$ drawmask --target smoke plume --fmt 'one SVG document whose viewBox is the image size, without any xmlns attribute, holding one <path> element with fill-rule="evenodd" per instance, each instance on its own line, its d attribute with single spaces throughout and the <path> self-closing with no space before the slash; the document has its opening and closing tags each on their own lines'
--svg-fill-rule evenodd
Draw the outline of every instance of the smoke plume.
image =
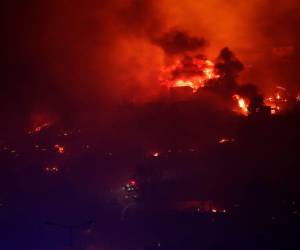
<svg viewBox="0 0 300 250">
<path fill-rule="evenodd" d="M 216 58 L 220 50 L 226 46 L 231 48 L 244 65 L 245 70 L 241 73 L 240 82 L 254 82 L 263 90 L 268 90 L 277 85 L 297 90 L 300 80 L 299 28 L 300 21 L 299 0 L 257 1 L 246 2 L 235 0 L 226 1 L 216 0 L 195 1 L 191 0 L 179 1 L 171 0 L 153 1 L 126 0 L 98 1 L 93 0 L 81 1 L 56 0 L 48 2 L 36 0 L 22 1 L 12 1 L 4 0 L 1 4 L 3 29 L 1 42 L 3 51 L 2 64 L 1 103 L 1 113 L 5 120 L 14 121 L 25 118 L 34 110 L 45 110 L 63 116 L 72 114 L 77 117 L 99 116 L 106 112 L 110 117 L 109 108 L 125 100 L 142 101 L 150 100 L 156 96 L 159 88 L 158 76 L 160 70 L 172 56 L 182 57 L 187 53 L 201 52 L 211 59 Z M 241 67 L 236 61 L 228 67 Z"/>
<path fill-rule="evenodd" d="M 193 37 L 191 36 L 187 33 L 183 31 L 177 30 L 176 29 L 168 32 L 164 34 L 160 37 L 155 40 L 154 43 L 161 47 L 167 55 L 178 54 L 182 54 L 186 52 L 192 51 L 196 51 L 206 45 L 206 42 L 204 38 Z"/>
</svg>

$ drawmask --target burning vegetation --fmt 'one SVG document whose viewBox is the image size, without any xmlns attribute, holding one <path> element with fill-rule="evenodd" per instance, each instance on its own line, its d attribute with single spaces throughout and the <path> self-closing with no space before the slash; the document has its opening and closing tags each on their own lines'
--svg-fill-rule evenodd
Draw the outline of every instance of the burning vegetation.
<svg viewBox="0 0 300 250">
<path fill-rule="evenodd" d="M 164 85 L 168 86 L 169 88 L 180 87 L 189 87 L 193 89 L 193 92 L 197 92 L 201 88 L 205 87 L 207 83 L 210 79 L 216 79 L 220 77 L 215 71 L 215 68 L 213 62 L 200 55 L 194 57 L 186 56 L 181 60 L 177 60 L 172 66 L 166 67 L 162 69 L 162 75 L 160 78 L 160 82 Z"/>
<path fill-rule="evenodd" d="M 178 89 L 177 93 L 187 93 L 190 88 L 195 95 L 211 92 L 219 95 L 221 99 L 229 101 L 231 97 L 233 101 L 233 111 L 239 114 L 246 116 L 259 113 L 270 114 L 274 115 L 279 114 L 286 110 L 297 101 L 297 95 L 291 96 L 292 100 L 288 100 L 287 89 L 281 86 L 276 86 L 274 93 L 270 95 L 266 94 L 263 96 L 257 85 L 251 84 L 239 83 L 238 79 L 240 74 L 244 69 L 243 65 L 228 48 L 223 48 L 218 57 L 214 62 L 201 55 L 184 55 L 181 59 L 177 59 L 173 64 L 162 68 L 159 80 L 162 86 L 166 86 L 171 90 Z"/>
</svg>

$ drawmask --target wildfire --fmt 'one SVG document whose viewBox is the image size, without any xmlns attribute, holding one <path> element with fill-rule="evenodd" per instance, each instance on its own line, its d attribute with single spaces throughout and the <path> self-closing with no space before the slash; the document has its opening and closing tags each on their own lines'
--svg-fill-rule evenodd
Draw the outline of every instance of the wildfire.
<svg viewBox="0 0 300 250">
<path fill-rule="evenodd" d="M 232 96 L 234 97 L 232 98 L 236 101 L 237 101 L 239 107 L 239 111 L 244 115 L 248 115 L 248 110 L 247 105 L 245 99 L 240 96 L 241 95 L 236 94 Z"/>
<path fill-rule="evenodd" d="M 200 56 L 194 57 L 186 57 L 181 60 L 177 60 L 172 66 L 166 67 L 162 69 L 162 76 L 159 78 L 162 83 L 170 88 L 175 87 L 188 87 L 192 88 L 195 93 L 199 88 L 205 87 L 207 81 L 211 79 L 215 79 L 220 77 L 215 71 L 215 66 L 213 62 Z"/>
<path fill-rule="evenodd" d="M 265 100 L 266 105 L 270 106 L 271 110 L 271 114 L 276 114 L 282 110 L 286 105 L 287 101 L 288 103 L 287 94 L 287 90 L 284 88 L 280 86 L 277 86 L 276 89 L 277 91 L 272 95 L 266 98 L 265 98 L 264 102 Z M 297 101 L 297 96 L 296 99 Z"/>
</svg>

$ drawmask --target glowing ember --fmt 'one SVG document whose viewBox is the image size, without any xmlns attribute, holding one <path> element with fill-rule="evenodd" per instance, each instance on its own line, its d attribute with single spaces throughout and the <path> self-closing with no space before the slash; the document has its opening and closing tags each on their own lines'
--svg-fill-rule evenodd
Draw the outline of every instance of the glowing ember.
<svg viewBox="0 0 300 250">
<path fill-rule="evenodd" d="M 276 98 L 277 100 L 281 100 L 281 97 L 279 93 L 276 93 Z"/>
<path fill-rule="evenodd" d="M 200 88 L 205 86 L 207 81 L 211 79 L 215 79 L 221 77 L 216 74 L 213 62 L 204 58 L 199 56 L 193 58 L 191 57 L 186 57 L 181 60 L 176 61 L 172 66 L 166 67 L 162 69 L 162 75 L 160 78 L 161 83 L 169 87 L 169 88 L 176 87 L 188 87 L 192 88 L 195 93 L 199 88 Z"/>
<path fill-rule="evenodd" d="M 245 99 L 240 96 L 241 95 L 236 94 L 232 96 L 234 97 L 232 98 L 236 101 L 237 101 L 239 108 L 240 112 L 244 115 L 248 115 L 248 110 L 247 105 Z"/>
<path fill-rule="evenodd" d="M 54 149 L 55 149 L 57 153 L 62 154 L 66 153 L 65 152 L 65 150 L 64 146 L 57 144 L 55 146 L 54 144 Z"/>
<path fill-rule="evenodd" d="M 49 127 L 51 125 L 49 123 L 46 123 L 42 124 L 36 127 L 32 130 L 28 132 L 28 134 L 32 134 L 41 132 L 42 130 Z"/>
<path fill-rule="evenodd" d="M 266 98 L 265 98 L 264 102 L 267 103 L 265 104 L 271 108 L 271 114 L 277 114 L 286 107 L 287 101 L 288 103 L 287 95 L 287 91 L 284 87 L 278 86 L 276 88 L 276 92 L 272 95 Z M 296 99 L 296 101 L 298 97 L 297 95 Z"/>
<path fill-rule="evenodd" d="M 232 138 L 221 138 L 218 143 L 221 144 L 229 143 L 234 142 L 234 139 Z"/>
</svg>

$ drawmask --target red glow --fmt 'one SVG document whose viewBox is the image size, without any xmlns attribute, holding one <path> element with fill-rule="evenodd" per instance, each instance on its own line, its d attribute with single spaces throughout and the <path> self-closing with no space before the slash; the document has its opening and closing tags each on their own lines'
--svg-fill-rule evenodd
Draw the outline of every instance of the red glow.
<svg viewBox="0 0 300 250">
<path fill-rule="evenodd" d="M 233 99 L 237 102 L 238 106 L 238 107 L 237 111 L 242 114 L 247 116 L 248 115 L 248 111 L 247 104 L 245 98 L 244 98 L 237 94 L 235 94 L 234 96 L 233 94 Z"/>
<path fill-rule="evenodd" d="M 162 69 L 162 74 L 160 78 L 161 83 L 169 87 L 169 88 L 176 87 L 191 87 L 195 93 L 199 88 L 206 86 L 207 80 L 214 79 L 221 77 L 215 72 L 214 63 L 211 61 L 202 57 L 195 57 L 193 58 L 185 58 L 181 60 L 177 60 L 172 66 L 166 67 Z"/>
<path fill-rule="evenodd" d="M 65 150 L 64 146 L 57 144 L 55 146 L 54 144 L 54 149 L 55 149 L 57 153 L 62 154 L 66 153 L 65 152 Z"/>
</svg>

